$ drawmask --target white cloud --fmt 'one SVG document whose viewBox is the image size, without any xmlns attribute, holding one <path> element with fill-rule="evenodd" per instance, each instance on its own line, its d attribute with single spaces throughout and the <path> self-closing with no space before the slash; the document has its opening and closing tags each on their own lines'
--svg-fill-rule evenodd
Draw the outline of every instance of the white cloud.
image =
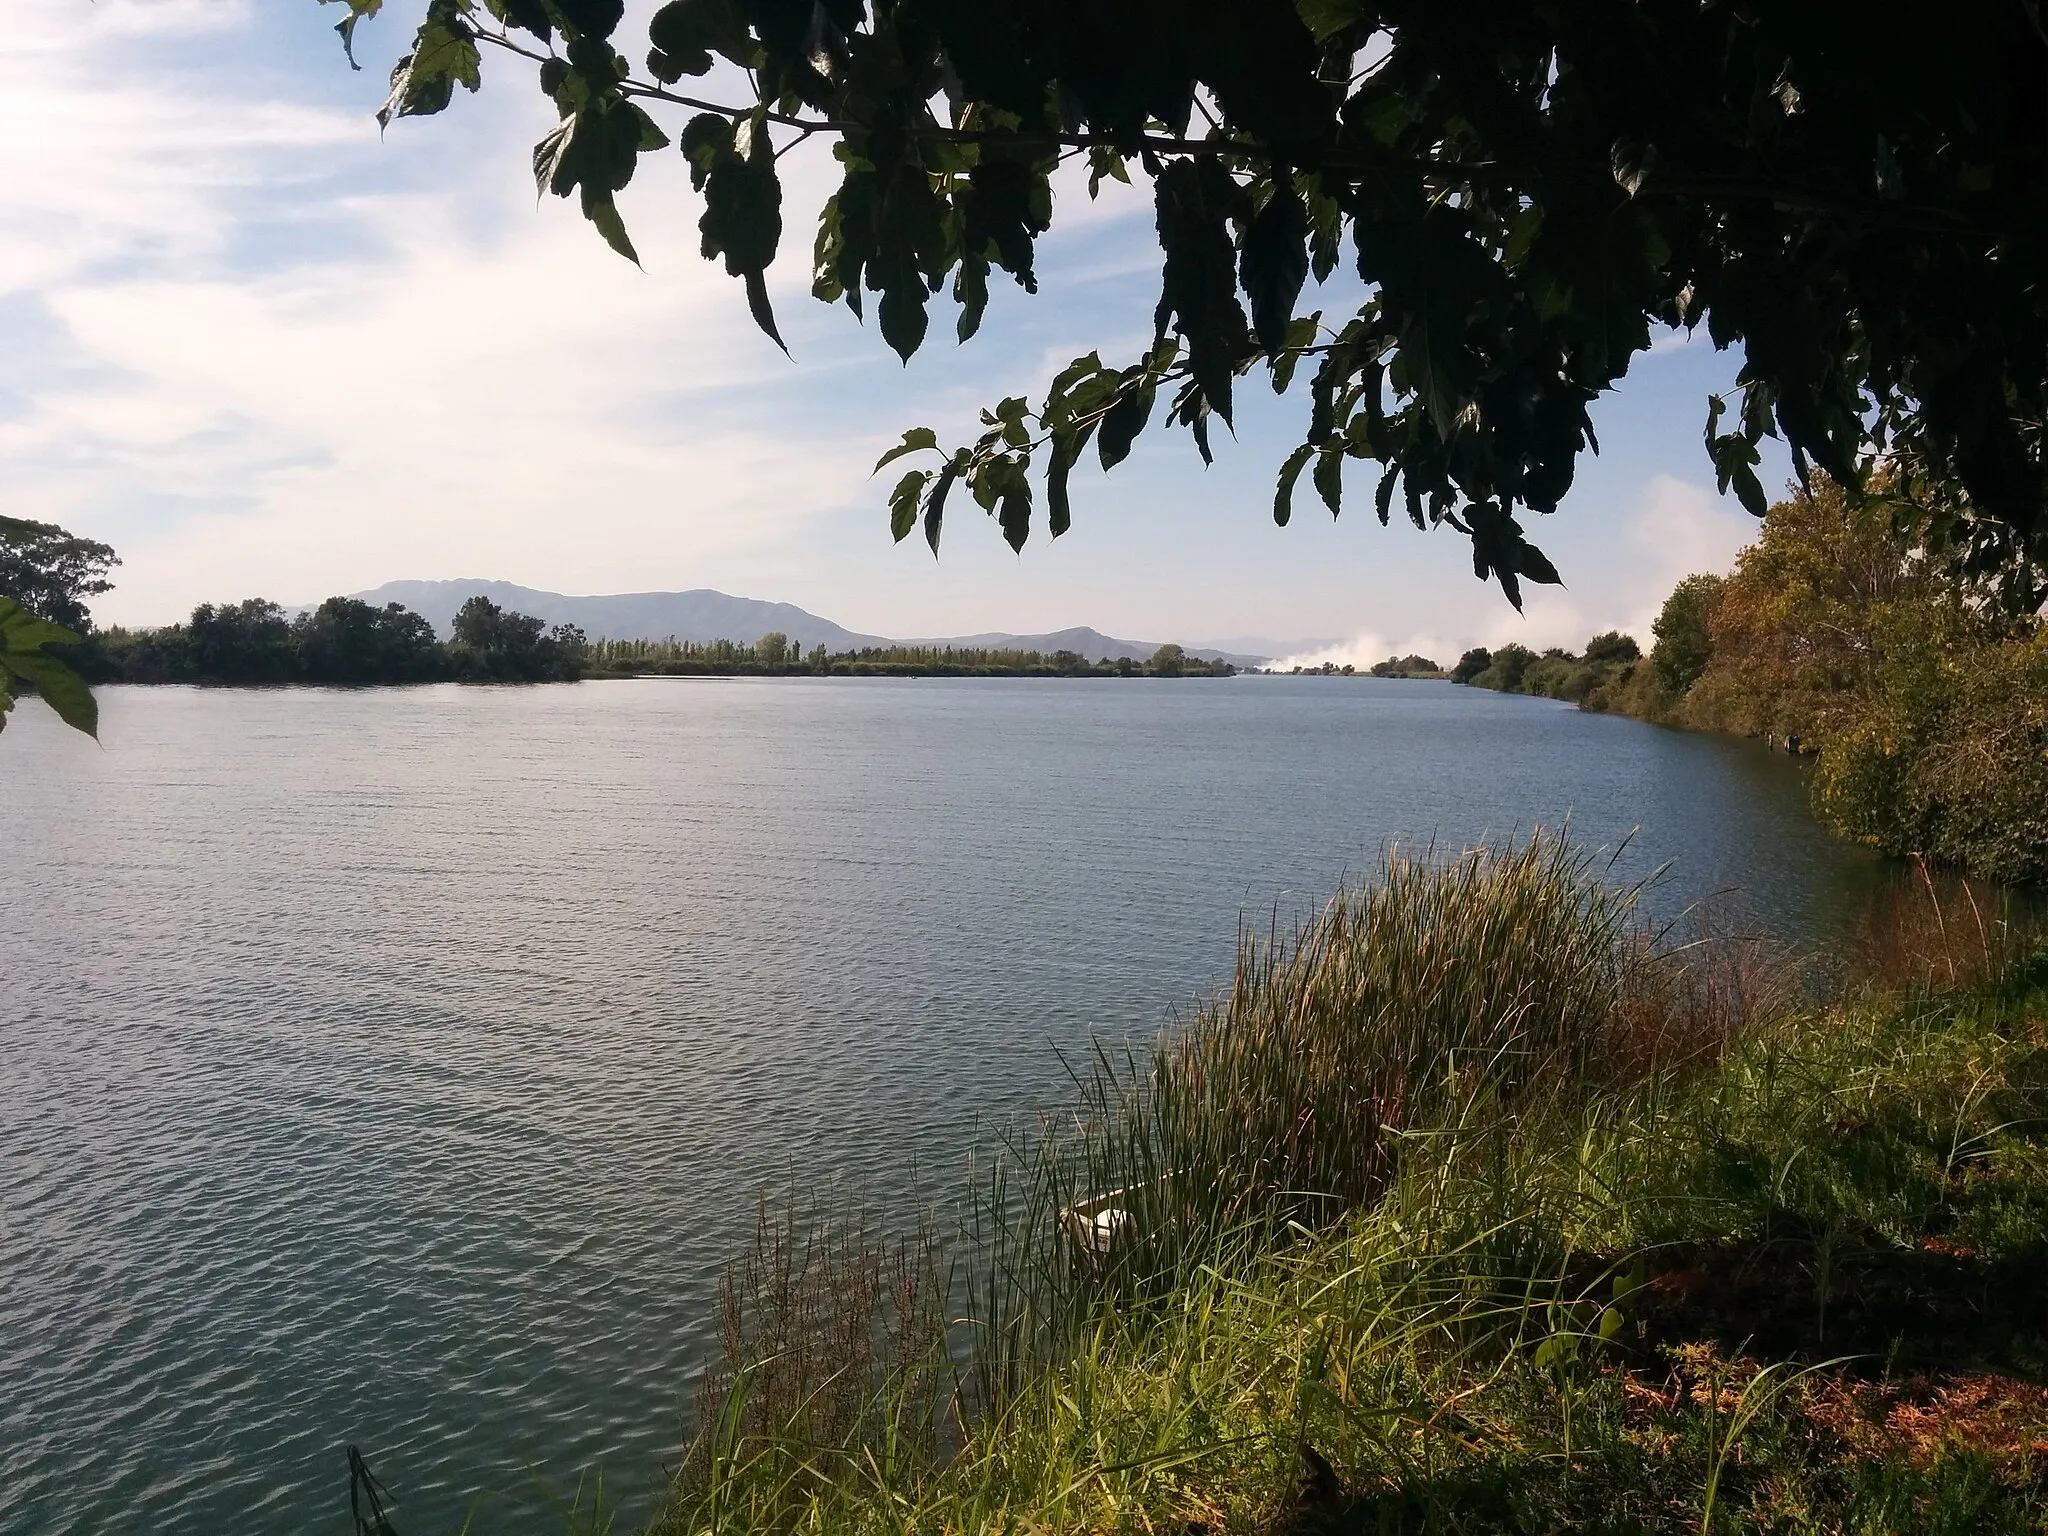
<svg viewBox="0 0 2048 1536">
<path fill-rule="evenodd" d="M 703 552 L 772 537 L 859 491 L 873 450 L 867 439 L 808 432 L 801 454 L 755 420 L 719 406 L 735 390 L 790 376 L 791 366 L 752 327 L 730 278 L 695 257 L 694 206 L 659 181 L 627 209 L 643 248 L 667 256 L 644 274 L 619 261 L 563 203 L 536 209 L 511 176 L 409 193 L 352 194 L 322 165 L 354 143 L 385 172 L 396 157 L 358 117 L 259 99 L 239 103 L 97 52 L 105 28 L 173 30 L 219 20 L 192 6 L 124 4 L 97 20 L 90 7 L 41 5 L 0 64 L 0 151 L 31 170 L 0 185 L 0 292 L 41 326 L 39 354 L 21 381 L 25 403 L 0 422 L 0 460 L 12 510 L 114 538 L 127 560 L 102 620 L 160 622 L 203 596 L 315 597 L 406 574 L 475 568 L 572 588 L 617 576 L 625 549 L 653 554 L 649 580 L 674 577 Z M 240 200 L 256 187 L 269 246 L 251 259 L 235 249 L 252 235 Z"/>
<path fill-rule="evenodd" d="M 1437 634 L 1415 633 L 1402 640 L 1390 641 L 1377 633 L 1365 631 L 1348 638 L 1279 659 L 1270 664 L 1274 670 L 1319 668 L 1327 664 L 1341 668 L 1349 664 L 1361 672 L 1391 657 L 1418 655 L 1448 667 L 1456 660 L 1461 648 Z"/>
</svg>

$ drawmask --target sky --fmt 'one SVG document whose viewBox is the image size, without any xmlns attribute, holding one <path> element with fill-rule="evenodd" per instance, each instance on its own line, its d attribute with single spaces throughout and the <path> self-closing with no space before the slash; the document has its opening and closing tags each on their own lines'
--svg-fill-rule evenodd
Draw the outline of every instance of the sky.
<svg viewBox="0 0 2048 1536">
<path fill-rule="evenodd" d="M 111 542 L 123 559 L 99 623 L 169 623 L 198 603 L 260 595 L 295 604 L 396 579 L 494 578 L 572 594 L 700 588 L 794 603 L 863 633 L 916 635 L 1067 628 L 1363 663 L 1414 649 L 1441 659 L 1473 644 L 1574 645 L 1611 626 L 1649 638 L 1649 622 L 1679 576 L 1727 567 L 1756 524 L 1715 490 L 1700 438 L 1707 396 L 1731 383 L 1739 359 L 1678 334 L 1663 337 L 1593 413 L 1601 444 L 1556 515 L 1523 519 L 1567 584 L 1534 590 L 1522 615 L 1471 575 L 1469 545 L 1452 531 L 1377 525 L 1365 465 L 1347 480 L 1347 513 L 1333 521 L 1304 485 L 1289 528 L 1270 521 L 1273 475 L 1307 419 L 1306 381 L 1277 399 L 1254 377 L 1207 470 L 1182 431 L 1155 427 L 1114 474 L 1076 470 L 1072 531 L 1012 553 L 967 497 L 955 497 L 939 560 L 916 538 L 894 546 L 875 458 L 913 424 L 968 441 L 982 406 L 1041 386 L 1074 355 L 1131 361 L 1148 342 L 1159 256 L 1144 195 L 1061 182 L 1036 296 L 1001 286 L 978 338 L 956 347 L 948 307 L 935 303 L 931 338 L 907 367 L 849 312 L 808 296 L 810 237 L 834 167 L 808 146 L 785 158 L 785 252 L 768 279 L 790 358 L 752 327 L 738 283 L 697 255 L 699 204 L 679 153 L 650 156 L 619 201 L 644 265 L 614 256 L 567 201 L 535 198 L 527 149 L 555 120 L 524 62 L 486 54 L 483 92 L 380 134 L 373 115 L 420 5 L 394 0 L 357 34 L 362 72 L 350 72 L 333 31 L 338 9 L 303 0 L 9 0 L 0 42 L 0 510 Z M 1303 309 L 1357 300 L 1336 278 Z"/>
</svg>

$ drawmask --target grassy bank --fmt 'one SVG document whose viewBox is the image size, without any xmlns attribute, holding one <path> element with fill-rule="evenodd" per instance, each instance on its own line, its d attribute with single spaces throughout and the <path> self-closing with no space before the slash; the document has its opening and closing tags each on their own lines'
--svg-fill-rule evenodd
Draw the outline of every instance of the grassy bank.
<svg viewBox="0 0 2048 1536">
<path fill-rule="evenodd" d="M 2039 961 L 1985 899 L 1906 901 L 1872 928 L 1860 967 L 1824 1000 L 1753 943 L 1647 932 L 1636 898 L 1561 844 L 1540 840 L 1511 851 L 1393 862 L 1374 887 L 1344 893 L 1298 934 L 1247 939 L 1232 990 L 1147 1052 L 1101 1056 L 1080 1075 L 1081 1112 L 1044 1125 L 999 1160 L 967 1238 L 882 1238 L 836 1212 L 771 1215 L 726 1287 L 724 1355 L 702 1384 L 702 1427 L 655 1527 L 662 1531 L 2041 1530 L 2048 1509 L 2048 998 Z"/>
</svg>

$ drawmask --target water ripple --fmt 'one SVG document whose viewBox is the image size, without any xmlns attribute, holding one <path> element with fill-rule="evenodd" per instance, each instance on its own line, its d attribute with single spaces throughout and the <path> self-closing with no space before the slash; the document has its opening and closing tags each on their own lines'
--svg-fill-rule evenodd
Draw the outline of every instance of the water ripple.
<svg viewBox="0 0 2048 1536">
<path fill-rule="evenodd" d="M 1642 823 L 1630 867 L 1681 857 L 1669 903 L 1732 881 L 1783 925 L 1837 909 L 1869 870 L 1806 821 L 1795 767 L 1744 747 L 1437 685 L 1251 681 L 1179 683 L 672 683 L 350 692 L 106 690 L 102 752 L 22 709 L 9 729 L 0 911 L 10 943 L 0 982 L 0 1528 L 11 1533 L 345 1529 L 344 1443 L 359 1442 L 400 1497 L 404 1529 L 453 1531 L 481 1494 L 480 1529 L 516 1527 L 592 1466 L 641 1507 L 676 1448 L 718 1268 L 764 1186 L 854 1175 L 886 1204 L 949 1180 L 977 1123 L 1059 1095 L 1058 1047 L 1152 1029 L 1228 968 L 1238 918 L 1315 899 L 1397 836 L 1459 840 L 1573 815 L 1581 836 L 1610 842 Z"/>
</svg>

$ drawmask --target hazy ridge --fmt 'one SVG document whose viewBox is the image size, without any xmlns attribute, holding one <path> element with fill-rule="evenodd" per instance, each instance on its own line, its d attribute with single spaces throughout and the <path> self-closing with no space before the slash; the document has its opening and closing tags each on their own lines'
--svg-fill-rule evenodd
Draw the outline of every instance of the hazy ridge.
<svg viewBox="0 0 2048 1536">
<path fill-rule="evenodd" d="M 899 644 L 945 647 L 1077 652 L 1091 659 L 1151 656 L 1161 642 L 1119 639 L 1085 626 L 1038 634 L 994 632 L 952 637 L 886 637 L 852 631 L 792 604 L 734 596 L 711 589 L 575 596 L 481 578 L 438 581 L 395 581 L 351 595 L 371 604 L 399 603 L 425 616 L 445 638 L 458 609 L 472 596 L 481 594 L 497 604 L 556 623 L 576 624 L 592 638 L 748 642 L 775 630 L 807 649 L 821 644 L 833 652 Z M 1190 656 L 1256 667 L 1285 651 L 1255 653 L 1186 644 Z"/>
</svg>

